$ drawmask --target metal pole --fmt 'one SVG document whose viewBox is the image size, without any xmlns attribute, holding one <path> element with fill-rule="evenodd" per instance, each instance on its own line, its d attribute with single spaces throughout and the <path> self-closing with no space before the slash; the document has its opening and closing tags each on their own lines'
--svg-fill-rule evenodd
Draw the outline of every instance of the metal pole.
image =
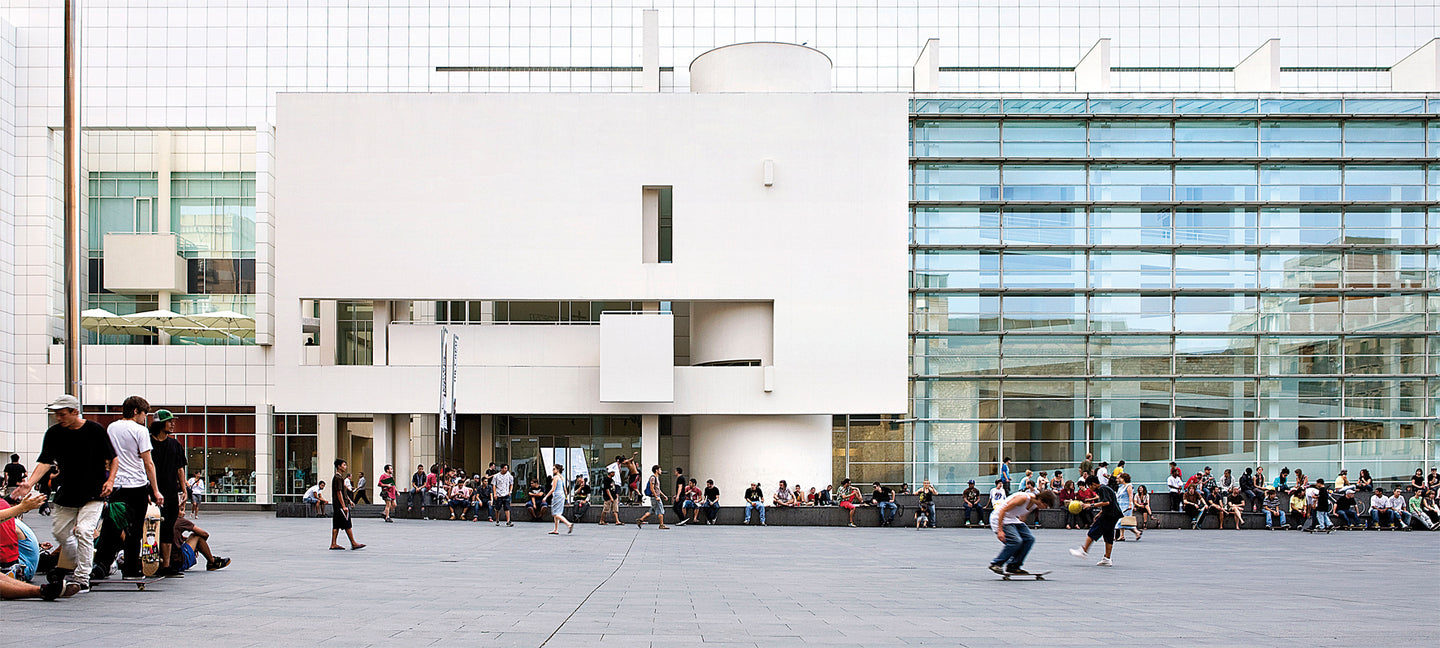
<svg viewBox="0 0 1440 648">
<path fill-rule="evenodd" d="M 80 168 L 81 163 L 80 44 L 80 0 L 65 0 L 64 35 L 64 151 L 63 159 L 64 172 L 64 276 L 65 304 L 64 308 L 65 332 L 64 343 L 65 391 L 83 400 L 81 368 L 81 344 L 80 321 L 81 304 L 80 263 L 80 193 L 81 189 Z"/>
</svg>

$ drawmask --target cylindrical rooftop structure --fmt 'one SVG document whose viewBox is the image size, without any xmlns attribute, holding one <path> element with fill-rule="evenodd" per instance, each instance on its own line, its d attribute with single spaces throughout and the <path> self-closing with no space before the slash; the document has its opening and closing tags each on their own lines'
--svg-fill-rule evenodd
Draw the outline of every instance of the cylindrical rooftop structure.
<svg viewBox="0 0 1440 648">
<path fill-rule="evenodd" d="M 696 93 L 740 92 L 828 92 L 832 90 L 832 63 L 829 57 L 820 51 L 802 45 L 774 42 L 754 42 L 729 45 L 707 51 L 694 59 L 690 65 L 690 90 Z"/>
</svg>

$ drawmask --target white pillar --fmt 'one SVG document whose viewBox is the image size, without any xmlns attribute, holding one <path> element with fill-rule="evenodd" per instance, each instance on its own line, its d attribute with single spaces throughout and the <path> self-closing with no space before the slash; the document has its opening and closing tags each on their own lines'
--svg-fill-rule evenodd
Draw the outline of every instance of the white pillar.
<svg viewBox="0 0 1440 648">
<path fill-rule="evenodd" d="M 325 480 L 328 486 L 334 471 L 334 461 L 337 457 L 339 432 L 338 427 L 338 417 L 334 414 L 318 414 L 317 419 L 317 480 Z"/>
<path fill-rule="evenodd" d="M 319 341 L 320 364 L 328 366 L 337 364 L 338 354 L 338 303 L 334 300 L 319 300 L 319 309 L 320 343 Z"/>
<path fill-rule="evenodd" d="M 256 469 L 255 486 L 256 503 L 269 504 L 274 502 L 274 486 L 275 476 L 273 472 L 275 448 L 274 441 L 274 421 L 273 406 L 266 404 L 256 405 L 255 423 L 256 449 Z"/>
<path fill-rule="evenodd" d="M 939 39 L 933 38 L 927 40 L 913 67 L 912 83 L 913 91 L 919 93 L 932 93 L 939 92 Z"/>
<path fill-rule="evenodd" d="M 641 92 L 656 92 L 660 91 L 659 50 L 659 25 L 658 10 L 651 9 L 642 11 L 642 68 L 640 84 Z"/>
<path fill-rule="evenodd" d="M 438 450 L 438 414 L 420 414 L 412 417 L 410 438 L 411 446 L 411 463 L 422 464 L 427 467 L 437 462 Z"/>
<path fill-rule="evenodd" d="M 394 447 L 394 423 L 395 417 L 389 414 L 374 414 L 372 418 L 372 466 L 367 471 L 372 477 L 366 487 L 374 487 L 379 485 L 379 480 L 385 465 L 391 464 L 393 469 L 397 471 L 403 470 L 404 466 L 395 466 Z M 372 501 L 379 502 L 378 490 L 372 490 Z M 397 485 L 403 483 L 403 479 L 397 476 Z"/>
<path fill-rule="evenodd" d="M 1098 39 L 1098 41 L 1077 64 L 1074 70 L 1074 79 L 1076 92 L 1106 92 L 1110 90 L 1110 39 Z"/>
<path fill-rule="evenodd" d="M 1270 39 L 1233 68 L 1234 89 L 1239 92 L 1272 92 L 1280 90 L 1280 78 L 1279 39 Z"/>
<path fill-rule="evenodd" d="M 395 415 L 391 417 L 392 422 L 393 446 L 394 455 L 393 462 L 396 471 L 397 489 L 403 491 L 409 488 L 409 477 L 413 473 L 416 462 L 412 460 L 410 437 L 412 428 L 410 415 Z"/>
<path fill-rule="evenodd" d="M 373 303 L 372 328 L 372 364 L 377 366 L 388 365 L 388 327 L 392 319 L 391 301 L 379 300 Z"/>
<path fill-rule="evenodd" d="M 647 414 L 641 416 L 641 442 L 640 471 L 644 477 L 650 475 L 651 468 L 660 463 L 659 430 L 659 415 Z"/>
</svg>

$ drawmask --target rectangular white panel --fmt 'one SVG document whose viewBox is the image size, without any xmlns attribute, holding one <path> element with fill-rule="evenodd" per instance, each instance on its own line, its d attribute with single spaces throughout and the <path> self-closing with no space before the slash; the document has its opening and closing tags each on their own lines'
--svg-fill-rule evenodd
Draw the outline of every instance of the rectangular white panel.
<svg viewBox="0 0 1440 648">
<path fill-rule="evenodd" d="M 600 364 L 599 399 L 603 402 L 672 402 L 674 397 L 674 323 L 672 314 L 617 314 L 602 314 L 600 328 Z"/>
</svg>

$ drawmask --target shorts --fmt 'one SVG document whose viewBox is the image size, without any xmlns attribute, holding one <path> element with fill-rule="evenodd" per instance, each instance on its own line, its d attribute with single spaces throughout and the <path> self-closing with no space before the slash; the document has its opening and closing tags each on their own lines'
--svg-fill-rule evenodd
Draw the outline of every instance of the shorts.
<svg viewBox="0 0 1440 648">
<path fill-rule="evenodd" d="M 339 507 L 334 507 L 334 511 L 332 515 L 332 529 L 337 530 L 350 530 L 352 526 L 349 516 L 343 513 Z"/>
<path fill-rule="evenodd" d="M 652 497 L 650 500 L 650 514 L 664 517 L 663 516 L 665 508 L 663 503 L 659 497 Z"/>
<path fill-rule="evenodd" d="M 189 498 L 192 502 L 197 503 L 205 503 L 205 493 L 192 493 Z"/>
<path fill-rule="evenodd" d="M 182 571 L 187 570 L 195 565 L 197 561 L 195 549 L 187 543 L 184 543 L 179 546 L 180 563 L 177 568 Z"/>
<path fill-rule="evenodd" d="M 381 488 L 381 496 L 383 500 L 388 501 L 394 501 L 396 498 L 394 493 L 391 489 L 387 488 Z"/>
<path fill-rule="evenodd" d="M 494 498 L 492 505 L 495 510 L 508 512 L 510 509 L 510 497 L 507 495 Z"/>
<path fill-rule="evenodd" d="M 853 510 L 857 507 L 855 504 L 849 501 L 840 501 L 839 506 L 848 510 Z"/>
<path fill-rule="evenodd" d="M 602 516 L 610 514 L 618 514 L 618 501 L 614 499 L 607 500 L 604 500 L 602 510 Z"/>
<path fill-rule="evenodd" d="M 1109 515 L 1101 515 L 1096 518 L 1086 535 L 1093 540 L 1099 540 L 1103 538 L 1106 544 L 1113 544 L 1115 539 L 1116 525 L 1120 521 L 1120 516 L 1111 514 Z"/>
</svg>

